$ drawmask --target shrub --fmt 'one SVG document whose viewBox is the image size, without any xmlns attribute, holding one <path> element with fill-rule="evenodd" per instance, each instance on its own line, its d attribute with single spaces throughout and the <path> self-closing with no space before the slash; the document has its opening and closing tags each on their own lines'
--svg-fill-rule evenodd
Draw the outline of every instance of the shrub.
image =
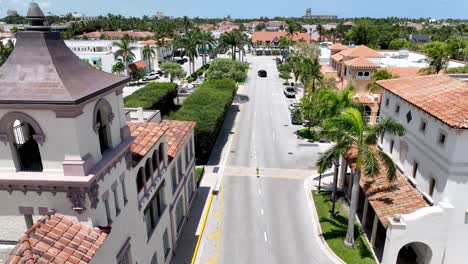
<svg viewBox="0 0 468 264">
<path fill-rule="evenodd" d="M 273 56 L 277 56 L 281 55 L 281 52 L 278 50 L 273 50 L 272 53 Z"/>
<path fill-rule="evenodd" d="M 171 83 L 151 83 L 137 91 L 131 95 L 124 98 L 125 107 L 130 107 L 132 108 L 141 107 L 145 109 L 156 109 L 160 110 L 162 114 L 166 114 L 170 112 L 175 107 L 174 103 L 174 99 L 177 95 L 177 84 Z"/>
<path fill-rule="evenodd" d="M 244 82 L 247 76 L 246 70 L 248 69 L 248 64 L 237 61 L 234 61 L 230 59 L 225 59 L 217 58 L 212 61 L 210 67 L 207 71 L 206 75 L 207 79 L 212 80 L 216 80 L 229 79 L 233 80 L 237 82 Z"/>
<path fill-rule="evenodd" d="M 234 81 L 230 80 L 208 80 L 203 83 L 196 91 L 186 98 L 180 109 L 168 118 L 176 120 L 184 120 L 196 122 L 195 133 L 196 155 L 198 163 L 206 163 L 210 155 L 212 149 L 217 139 L 218 135 L 236 92 L 237 87 Z"/>
</svg>

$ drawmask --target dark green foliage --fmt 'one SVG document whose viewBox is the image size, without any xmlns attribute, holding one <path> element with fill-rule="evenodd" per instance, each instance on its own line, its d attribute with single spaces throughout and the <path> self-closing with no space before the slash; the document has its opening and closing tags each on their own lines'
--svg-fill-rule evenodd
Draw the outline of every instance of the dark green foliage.
<svg viewBox="0 0 468 264">
<path fill-rule="evenodd" d="M 468 65 L 466 65 L 462 67 L 450 68 L 446 70 L 446 73 L 451 74 L 461 74 L 468 73 Z"/>
<path fill-rule="evenodd" d="M 181 108 L 170 116 L 170 119 L 192 121 L 196 122 L 195 133 L 196 154 L 197 162 L 202 164 L 206 163 L 209 157 L 223 123 L 226 115 L 230 107 L 237 89 L 235 82 L 231 80 L 210 80 L 204 82 L 196 91 L 185 100 Z"/>
<path fill-rule="evenodd" d="M 205 64 L 187 78 L 187 81 L 190 83 L 196 80 L 198 77 L 203 75 L 205 71 L 209 68 L 210 65 L 209 64 Z"/>
<path fill-rule="evenodd" d="M 248 65 L 244 63 L 237 61 L 226 59 L 217 58 L 212 61 L 210 67 L 207 71 L 207 79 L 214 80 L 230 79 L 239 82 L 244 82 L 247 76 L 246 70 L 248 69 Z"/>
<path fill-rule="evenodd" d="M 151 83 L 137 91 L 131 95 L 124 98 L 125 107 L 130 107 L 132 108 L 141 107 L 145 109 L 156 109 L 160 110 L 162 114 L 166 114 L 175 108 L 174 99 L 177 95 L 177 84 L 171 83 Z"/>
</svg>

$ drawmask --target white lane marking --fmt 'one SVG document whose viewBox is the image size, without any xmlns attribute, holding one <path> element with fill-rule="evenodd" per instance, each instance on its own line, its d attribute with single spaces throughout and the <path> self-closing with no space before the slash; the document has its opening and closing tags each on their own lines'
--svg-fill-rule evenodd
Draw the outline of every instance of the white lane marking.
<svg viewBox="0 0 468 264">
<path fill-rule="evenodd" d="M 275 133 L 274 132 L 272 133 L 273 139 L 274 141 L 275 139 Z"/>
<path fill-rule="evenodd" d="M 261 215 L 264 215 L 264 211 L 262 207 L 261 210 Z"/>
<path fill-rule="evenodd" d="M 264 239 L 266 243 L 268 240 L 266 230 L 264 233 Z"/>
<path fill-rule="evenodd" d="M 262 193 L 261 189 L 258 189 L 258 190 L 259 195 L 263 194 Z"/>
</svg>

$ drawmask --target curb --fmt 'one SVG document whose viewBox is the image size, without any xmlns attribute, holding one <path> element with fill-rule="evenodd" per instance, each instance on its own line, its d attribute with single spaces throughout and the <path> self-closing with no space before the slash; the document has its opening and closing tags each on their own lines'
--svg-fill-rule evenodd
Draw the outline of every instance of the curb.
<svg viewBox="0 0 468 264">
<path fill-rule="evenodd" d="M 205 226 L 208 216 L 209 210 L 210 212 L 213 196 L 214 195 L 210 192 L 208 199 L 208 205 L 203 213 L 202 222 L 202 224 L 199 237 L 198 237 L 194 252 L 192 257 L 191 264 L 194 264 L 196 260 L 200 244 L 201 239 L 203 235 Z"/>
<path fill-rule="evenodd" d="M 322 235 L 322 231 L 319 220 L 314 201 L 313 201 L 311 192 L 313 185 L 314 187 L 313 180 L 314 176 L 311 176 L 304 181 L 304 185 L 305 193 L 307 197 L 307 201 L 311 210 L 311 213 L 316 217 L 314 218 L 318 220 L 314 224 L 316 225 L 315 230 L 317 232 L 316 236 L 320 239 L 322 245 L 322 249 L 324 249 L 325 253 L 326 253 L 332 262 L 339 264 L 346 264 L 340 257 L 339 258 L 328 245 Z"/>
</svg>

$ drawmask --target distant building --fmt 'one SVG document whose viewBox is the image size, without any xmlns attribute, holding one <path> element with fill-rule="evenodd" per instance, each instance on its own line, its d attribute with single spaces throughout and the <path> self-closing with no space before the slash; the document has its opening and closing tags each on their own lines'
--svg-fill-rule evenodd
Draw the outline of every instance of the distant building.
<svg viewBox="0 0 468 264">
<path fill-rule="evenodd" d="M 252 43 L 254 50 L 257 55 L 271 55 L 275 51 L 281 51 L 280 45 L 280 41 L 281 37 L 287 37 L 287 32 L 281 31 L 273 31 L 275 32 L 268 31 L 263 31 L 261 32 L 253 32 L 252 37 Z M 303 40 L 310 44 L 310 38 L 309 34 L 305 33 L 297 33 L 290 38 L 295 41 L 299 41 Z"/>
<path fill-rule="evenodd" d="M 428 36 L 427 35 L 411 34 L 409 38 L 410 42 L 414 45 L 424 44 L 430 42 L 430 40 Z"/>
<path fill-rule="evenodd" d="M 305 15 L 302 17 L 305 19 L 336 19 L 339 17 L 336 15 L 312 15 L 312 13 L 311 8 L 307 8 L 306 11 Z"/>
<path fill-rule="evenodd" d="M 18 12 L 15 10 L 7 10 L 7 16 L 18 16 Z"/>
<path fill-rule="evenodd" d="M 78 37 L 90 40 L 97 40 L 104 39 L 117 40 L 121 39 L 125 37 L 129 37 L 135 39 L 139 39 L 154 38 L 155 34 L 151 32 L 129 31 L 97 31 L 93 32 L 85 33 L 82 35 Z"/>
<path fill-rule="evenodd" d="M 288 25 L 286 21 L 279 21 L 275 20 L 277 21 L 269 21 L 265 23 L 266 28 L 265 29 L 269 31 L 275 31 L 286 30 L 288 27 Z"/>
</svg>

